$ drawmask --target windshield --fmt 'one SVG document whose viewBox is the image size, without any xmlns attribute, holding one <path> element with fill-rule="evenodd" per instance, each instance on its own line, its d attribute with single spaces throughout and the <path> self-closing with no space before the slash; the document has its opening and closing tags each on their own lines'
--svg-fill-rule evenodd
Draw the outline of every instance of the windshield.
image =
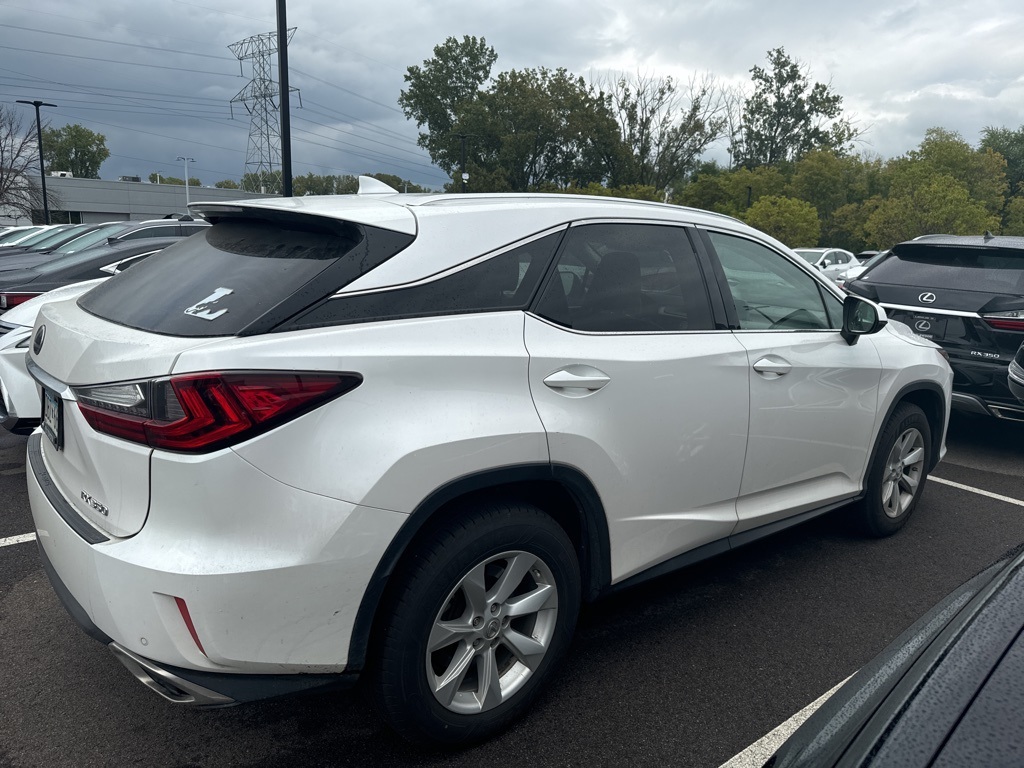
<svg viewBox="0 0 1024 768">
<path fill-rule="evenodd" d="M 816 263 L 821 257 L 823 252 L 818 250 L 796 249 L 795 251 L 799 256 L 812 265 Z"/>
<path fill-rule="evenodd" d="M 18 247 L 32 247 L 43 244 L 50 239 L 58 239 L 67 227 L 63 226 L 46 229 L 18 242 Z"/>
<path fill-rule="evenodd" d="M 126 221 L 105 224 L 90 232 L 72 240 L 52 250 L 54 254 L 72 253 L 105 241 L 109 237 L 133 225 L 133 222 Z"/>
<path fill-rule="evenodd" d="M 0 235 L 0 244 L 6 243 L 10 243 L 19 239 L 32 235 L 33 232 L 38 231 L 42 227 L 34 227 L 27 229 L 19 229 Z"/>
</svg>

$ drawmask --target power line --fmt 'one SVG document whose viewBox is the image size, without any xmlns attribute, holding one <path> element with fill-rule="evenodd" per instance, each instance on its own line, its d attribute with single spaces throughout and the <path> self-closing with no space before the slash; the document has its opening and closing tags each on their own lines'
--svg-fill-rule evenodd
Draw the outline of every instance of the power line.
<svg viewBox="0 0 1024 768">
<path fill-rule="evenodd" d="M 292 67 L 291 71 L 309 78 L 315 81 L 361 99 L 397 113 L 404 114 L 401 110 L 373 99 L 369 98 L 331 82 L 301 71 Z"/>
<path fill-rule="evenodd" d="M 173 53 L 194 56 L 216 60 L 233 61 L 228 57 L 178 50 L 146 45 L 138 43 L 123 42 L 61 32 L 24 27 L 11 24 L 5 24 L 5 29 L 16 29 L 24 31 L 89 41 L 110 45 L 116 45 L 158 51 L 162 53 Z"/>
<path fill-rule="evenodd" d="M 237 75 L 220 72 L 215 72 L 163 65 L 150 64 L 112 60 L 103 58 L 36 50 L 4 45 L 0 45 L 1 49 L 52 56 L 57 56 L 84 60 L 97 61 L 109 64 L 121 65 L 133 67 L 144 67 L 210 75 L 240 77 Z"/>
</svg>

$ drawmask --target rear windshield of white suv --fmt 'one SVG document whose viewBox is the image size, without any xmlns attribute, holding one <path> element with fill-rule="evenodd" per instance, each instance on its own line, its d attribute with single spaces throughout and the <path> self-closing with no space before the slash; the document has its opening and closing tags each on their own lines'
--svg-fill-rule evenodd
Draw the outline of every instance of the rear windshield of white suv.
<svg viewBox="0 0 1024 768">
<path fill-rule="evenodd" d="M 1024 251 L 1000 248 L 943 247 L 933 246 L 928 248 L 918 247 L 909 252 L 894 248 L 891 254 L 862 275 L 861 279 L 871 283 L 960 290 L 988 293 L 1024 293 Z"/>
<path fill-rule="evenodd" d="M 397 254 L 413 240 L 412 236 L 345 222 L 312 222 L 305 216 L 302 221 L 270 221 L 259 219 L 227 219 L 162 251 L 84 295 L 78 303 L 85 311 L 124 326 L 167 335 L 197 337 L 249 334 L 267 331 Z"/>
</svg>

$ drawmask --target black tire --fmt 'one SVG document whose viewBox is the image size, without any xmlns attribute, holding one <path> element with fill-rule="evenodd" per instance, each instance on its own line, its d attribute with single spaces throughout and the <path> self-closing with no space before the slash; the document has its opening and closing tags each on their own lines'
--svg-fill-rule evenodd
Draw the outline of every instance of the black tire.
<svg viewBox="0 0 1024 768">
<path fill-rule="evenodd" d="M 923 411 L 912 403 L 901 403 L 895 410 L 880 435 L 868 477 L 865 496 L 858 508 L 859 523 L 867 534 L 876 537 L 884 537 L 894 534 L 904 526 L 917 506 L 927 478 L 932 456 L 931 427 Z"/>
<path fill-rule="evenodd" d="M 529 504 L 497 504 L 469 511 L 416 545 L 416 552 L 394 576 L 396 587 L 384 604 L 374 663 L 370 670 L 370 694 L 386 722 L 407 740 L 423 746 L 460 746 L 478 742 L 503 729 L 526 712 L 570 644 L 580 606 L 580 574 L 574 547 L 564 531 L 551 517 Z M 428 639 L 434 638 L 434 649 L 428 654 Z M 483 580 L 482 591 L 473 585 Z"/>
</svg>

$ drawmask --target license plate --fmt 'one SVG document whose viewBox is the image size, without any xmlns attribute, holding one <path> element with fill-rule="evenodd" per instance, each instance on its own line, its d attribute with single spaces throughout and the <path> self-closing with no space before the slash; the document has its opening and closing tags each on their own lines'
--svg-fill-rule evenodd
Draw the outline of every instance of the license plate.
<svg viewBox="0 0 1024 768">
<path fill-rule="evenodd" d="M 938 316 L 913 313 L 908 313 L 898 319 L 905 323 L 917 334 L 925 338 L 932 340 L 940 340 L 944 338 L 948 318 Z"/>
<path fill-rule="evenodd" d="M 63 414 L 62 399 L 54 392 L 44 387 L 42 388 L 41 421 L 42 430 L 57 450 L 61 450 L 63 446 Z"/>
</svg>

